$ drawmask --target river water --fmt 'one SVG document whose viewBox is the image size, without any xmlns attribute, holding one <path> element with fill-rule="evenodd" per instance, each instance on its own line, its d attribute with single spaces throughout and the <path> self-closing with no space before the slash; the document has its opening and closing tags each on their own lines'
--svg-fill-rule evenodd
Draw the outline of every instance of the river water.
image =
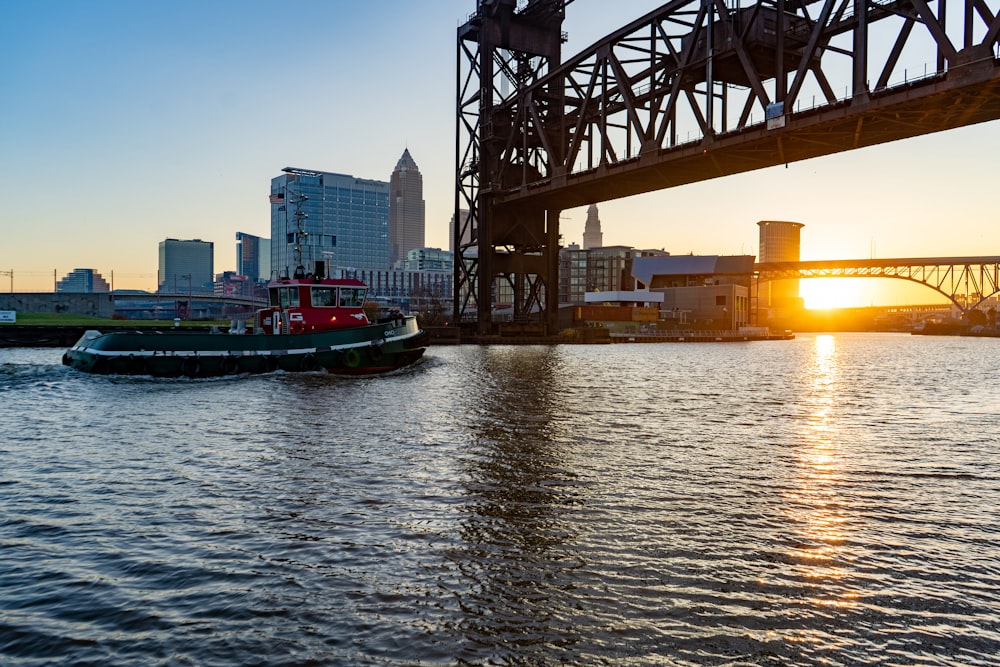
<svg viewBox="0 0 1000 667">
<path fill-rule="evenodd" d="M 772 342 L 534 347 L 432 347 L 420 364 L 384 377 L 362 379 L 287 373 L 202 380 L 91 376 L 64 368 L 56 349 L 0 349 L 0 665 L 996 665 L 1000 657 L 1000 340 L 835 333 Z"/>
</svg>

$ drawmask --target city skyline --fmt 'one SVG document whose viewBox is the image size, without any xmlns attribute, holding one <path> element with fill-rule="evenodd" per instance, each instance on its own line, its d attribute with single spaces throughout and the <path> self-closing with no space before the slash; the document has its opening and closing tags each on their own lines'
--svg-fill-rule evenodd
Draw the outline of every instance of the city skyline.
<svg viewBox="0 0 1000 667">
<path fill-rule="evenodd" d="M 278 14 L 261 2 L 138 6 L 124 2 L 100 2 L 84 7 L 69 2 L 25 3 L 9 8 L 0 31 L 0 86 L 12 93 L 0 113 L 0 217 L 4 224 L 0 271 L 14 270 L 18 291 L 52 285 L 52 272 L 87 266 L 115 278 L 116 288 L 154 288 L 157 244 L 166 237 L 214 240 L 219 272 L 236 268 L 230 240 L 236 231 L 269 237 L 270 209 L 265 194 L 273 174 L 291 164 L 386 181 L 404 148 L 419 156 L 426 204 L 426 246 L 448 248 L 454 201 L 455 45 L 457 27 L 475 10 L 475 0 L 454 0 L 427 7 L 391 2 L 390 9 L 342 3 L 307 3 L 311 21 L 278 22 L 290 40 L 273 38 Z M 757 220 L 788 220 L 804 223 L 801 259 L 985 255 L 1000 254 L 1000 229 L 985 193 L 990 192 L 989 150 L 1000 138 L 1000 124 L 993 122 L 615 201 L 598 202 L 605 244 L 664 249 L 675 254 L 757 254 Z M 595 0 L 579 0 L 567 8 L 565 58 L 662 3 L 638 1 L 613 11 Z M 564 245 L 582 240 L 587 207 L 564 211 L 560 226 Z M 897 291 L 902 281 L 867 281 L 859 287 L 866 292 Z M 846 295 L 850 282 L 802 281 L 803 294 L 822 283 Z M 932 291 L 914 287 L 903 300 L 935 302 Z M 414 64 L 411 76 L 394 75 L 401 57 Z M 862 293 L 861 304 L 885 302 Z"/>
</svg>

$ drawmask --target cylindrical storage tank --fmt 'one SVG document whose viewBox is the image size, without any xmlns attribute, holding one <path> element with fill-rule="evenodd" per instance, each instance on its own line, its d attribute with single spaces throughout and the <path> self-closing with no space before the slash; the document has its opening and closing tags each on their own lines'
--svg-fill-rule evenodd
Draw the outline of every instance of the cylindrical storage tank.
<svg viewBox="0 0 1000 667">
<path fill-rule="evenodd" d="M 758 263 L 778 262 L 800 262 L 800 233 L 803 223 L 784 221 L 761 221 L 757 223 L 759 227 L 759 252 Z M 763 307 L 781 307 L 801 305 L 799 294 L 799 279 L 785 279 L 761 284 L 760 295 Z"/>
</svg>

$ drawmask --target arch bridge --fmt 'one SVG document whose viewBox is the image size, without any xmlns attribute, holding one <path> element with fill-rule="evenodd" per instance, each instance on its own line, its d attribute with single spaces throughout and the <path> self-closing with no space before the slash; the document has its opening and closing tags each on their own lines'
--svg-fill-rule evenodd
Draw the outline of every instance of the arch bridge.
<svg viewBox="0 0 1000 667">
<path fill-rule="evenodd" d="M 964 314 L 976 309 L 980 304 L 1000 292 L 1000 257 L 986 257 L 919 258 L 834 260 L 756 263 L 754 269 L 758 282 L 786 279 L 863 277 L 904 279 L 930 287 L 947 298 Z"/>
<path fill-rule="evenodd" d="M 479 333 L 491 333 L 491 306 L 499 300 L 513 302 L 516 319 L 543 312 L 546 331 L 555 333 L 558 273 L 559 213 L 565 209 L 973 124 L 1000 118 L 1000 72 L 996 50 L 1000 33 L 1000 0 L 797 0 L 674 0 L 604 37 L 576 56 L 562 61 L 562 25 L 569 0 L 477 0 L 477 11 L 457 31 L 456 190 L 453 246 L 456 250 L 454 307 L 457 318 L 476 323 Z"/>
</svg>

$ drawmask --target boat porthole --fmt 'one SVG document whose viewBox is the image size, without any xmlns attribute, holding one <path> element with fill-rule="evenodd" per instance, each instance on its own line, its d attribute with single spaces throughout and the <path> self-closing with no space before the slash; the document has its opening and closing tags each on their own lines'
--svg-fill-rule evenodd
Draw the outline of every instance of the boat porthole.
<svg viewBox="0 0 1000 667">
<path fill-rule="evenodd" d="M 181 372 L 185 375 L 191 377 L 196 376 L 200 369 L 200 363 L 197 358 L 189 357 L 182 360 L 181 365 Z"/>
<path fill-rule="evenodd" d="M 302 371 L 315 371 L 318 367 L 318 363 L 313 354 L 307 354 L 303 356 L 299 363 L 299 369 Z"/>
<path fill-rule="evenodd" d="M 360 364 L 361 358 L 360 354 L 357 349 L 351 348 L 344 351 L 344 365 L 350 368 L 356 368 Z"/>
</svg>

